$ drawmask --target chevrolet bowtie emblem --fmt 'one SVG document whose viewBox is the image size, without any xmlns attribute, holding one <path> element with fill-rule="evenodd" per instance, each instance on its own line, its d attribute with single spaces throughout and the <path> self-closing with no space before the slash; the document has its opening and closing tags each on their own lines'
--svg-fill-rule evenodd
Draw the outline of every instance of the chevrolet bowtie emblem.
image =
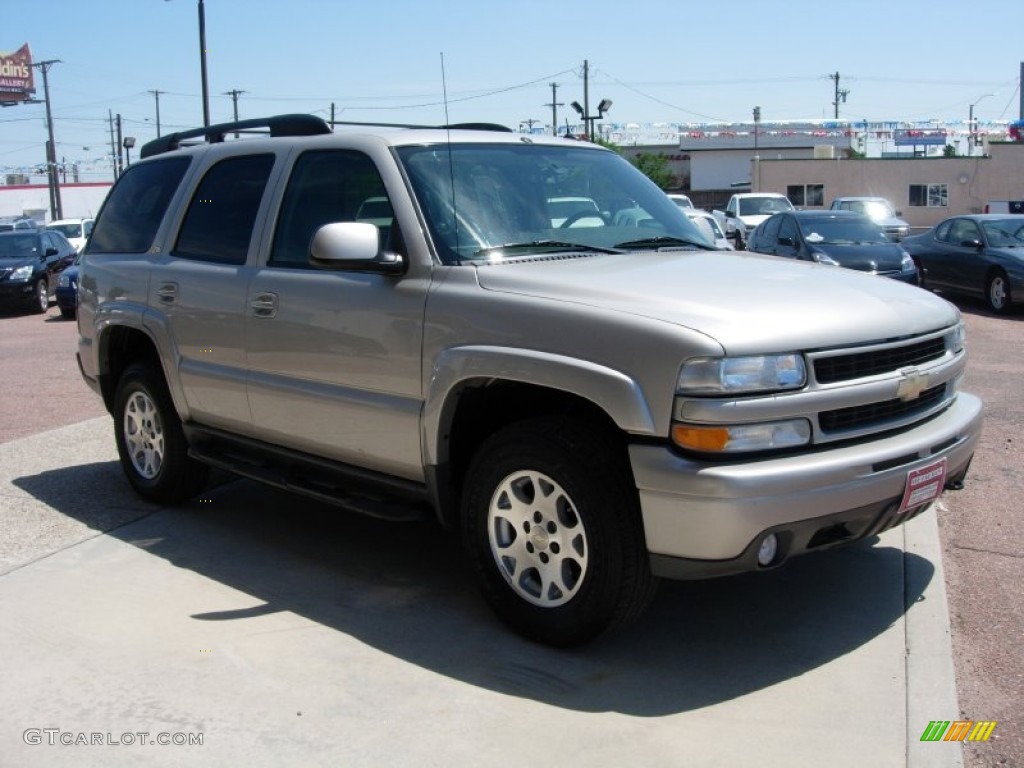
<svg viewBox="0 0 1024 768">
<path fill-rule="evenodd" d="M 897 395 L 901 401 L 907 402 L 917 399 L 927 387 L 929 378 L 927 374 L 921 372 L 915 367 L 901 369 L 900 373 L 903 377 L 900 381 L 897 387 Z"/>
</svg>

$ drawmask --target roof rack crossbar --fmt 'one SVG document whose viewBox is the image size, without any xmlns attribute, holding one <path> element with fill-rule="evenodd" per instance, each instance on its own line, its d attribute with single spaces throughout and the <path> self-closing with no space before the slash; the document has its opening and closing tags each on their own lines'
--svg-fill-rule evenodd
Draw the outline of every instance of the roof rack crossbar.
<svg viewBox="0 0 1024 768">
<path fill-rule="evenodd" d="M 254 129 L 266 129 L 271 137 L 320 135 L 331 133 L 331 128 L 323 119 L 312 115 L 300 113 L 250 119 L 220 124 L 168 134 L 146 143 L 141 149 L 140 158 L 149 157 L 179 148 L 184 140 L 194 138 L 201 138 L 210 143 L 223 142 L 226 134 Z"/>
<path fill-rule="evenodd" d="M 509 127 L 500 124 L 481 122 L 460 123 L 444 125 L 409 124 L 401 123 L 386 123 L 369 121 L 365 122 L 351 121 L 331 121 L 327 124 L 334 126 L 349 126 L 382 127 L 418 129 L 428 129 L 475 130 L 505 132 L 513 132 Z"/>
</svg>

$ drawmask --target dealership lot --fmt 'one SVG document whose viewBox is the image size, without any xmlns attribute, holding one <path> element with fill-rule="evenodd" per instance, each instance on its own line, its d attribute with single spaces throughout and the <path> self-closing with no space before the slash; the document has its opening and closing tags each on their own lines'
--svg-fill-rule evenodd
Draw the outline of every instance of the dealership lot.
<svg viewBox="0 0 1024 768">
<path fill-rule="evenodd" d="M 944 554 L 940 559 L 933 512 L 869 545 L 800 559 L 773 573 L 700 583 L 665 583 L 651 612 L 630 632 L 569 654 L 527 644 L 497 625 L 477 595 L 454 542 L 431 525 L 379 523 L 228 477 L 182 509 L 160 510 L 138 501 L 120 475 L 107 417 L 73 365 L 74 326 L 50 317 L 0 317 L 3 393 L 0 494 L 5 498 L 0 546 L 0 651 L 8 661 L 8 695 L 0 705 L 0 754 L 20 765 L 153 763 L 411 765 L 540 765 L 583 761 L 595 765 L 730 765 L 756 761 L 760 765 L 955 765 L 959 747 L 916 742 L 930 719 L 998 720 L 992 741 L 963 749 L 969 766 L 1019 763 L 1022 624 L 1019 602 L 1021 519 L 1013 501 L 1022 481 L 1020 362 L 1007 353 L 1024 342 L 1024 317 L 995 318 L 965 303 L 972 359 L 966 387 L 986 399 L 986 433 L 964 492 L 946 495 L 938 510 Z M 946 612 L 946 579 L 960 684 L 960 712 L 955 711 Z M 173 743 L 148 746 L 161 733 Z"/>
</svg>

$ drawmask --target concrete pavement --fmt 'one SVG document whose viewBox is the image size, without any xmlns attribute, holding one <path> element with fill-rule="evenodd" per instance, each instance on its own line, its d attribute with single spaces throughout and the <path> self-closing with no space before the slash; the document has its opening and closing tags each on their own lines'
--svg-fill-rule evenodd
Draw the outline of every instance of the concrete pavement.
<svg viewBox="0 0 1024 768">
<path fill-rule="evenodd" d="M 103 417 L 0 445 L 0 680 L 0 766 L 139 765 L 547 766 L 576 764 L 592 766 L 960 766 L 960 745 L 918 741 L 929 720 L 957 720 L 958 713 L 935 511 L 865 544 L 798 559 L 776 572 L 697 583 L 664 583 L 652 608 L 632 630 L 569 653 L 525 643 L 496 622 L 479 598 L 454 540 L 432 525 L 385 523 L 355 516 L 244 481 L 225 481 L 185 507 L 161 510 L 138 501 L 119 472 L 108 418 Z M 185 744 L 150 745 L 161 734 Z"/>
</svg>

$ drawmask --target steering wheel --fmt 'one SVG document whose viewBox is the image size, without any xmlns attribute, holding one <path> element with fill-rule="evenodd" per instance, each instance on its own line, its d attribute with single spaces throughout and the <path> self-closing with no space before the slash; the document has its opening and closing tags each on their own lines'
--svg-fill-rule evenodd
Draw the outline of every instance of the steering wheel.
<svg viewBox="0 0 1024 768">
<path fill-rule="evenodd" d="M 571 214 L 566 220 L 559 225 L 559 228 L 569 228 L 575 223 L 585 218 L 595 218 L 601 220 L 603 226 L 609 225 L 609 218 L 602 212 L 594 210 L 588 210 L 584 209 Z"/>
</svg>

